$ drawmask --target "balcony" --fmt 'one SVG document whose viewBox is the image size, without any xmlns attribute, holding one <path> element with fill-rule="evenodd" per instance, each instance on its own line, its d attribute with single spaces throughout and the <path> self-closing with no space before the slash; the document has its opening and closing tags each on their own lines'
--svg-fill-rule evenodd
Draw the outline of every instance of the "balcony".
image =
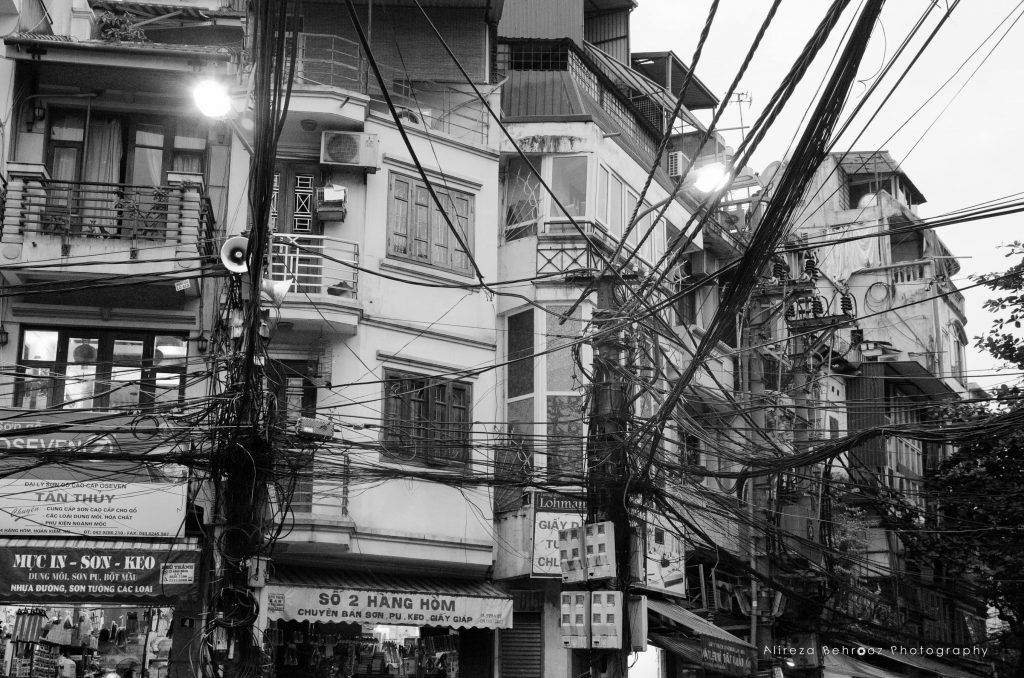
<svg viewBox="0 0 1024 678">
<path fill-rule="evenodd" d="M 205 194 L 200 177 L 195 175 L 171 175 L 172 183 L 158 187 L 50 180 L 41 166 L 11 164 L 7 185 L 7 198 L 4 212 L 1 250 L 8 275 L 16 280 L 27 272 L 84 276 L 137 274 L 142 264 L 146 273 L 173 279 L 194 276 L 203 263 L 215 256 L 215 224 L 209 200 Z"/>
<path fill-rule="evenodd" d="M 358 300 L 358 281 L 359 249 L 357 243 L 324 236 L 275 233 L 271 242 L 268 278 L 277 281 L 294 281 L 280 308 L 280 320 L 313 327 L 322 325 L 325 330 L 354 334 L 362 308 Z"/>
<path fill-rule="evenodd" d="M 337 126 L 337 115 L 359 121 L 365 116 L 365 105 L 351 98 L 350 93 L 355 92 L 369 97 L 371 108 L 387 111 L 377 80 L 370 71 L 360 44 L 339 36 L 329 34 L 299 33 L 293 91 L 290 110 L 304 112 L 320 122 Z M 490 121 L 486 108 L 469 86 L 426 80 L 409 80 L 405 70 L 378 63 L 386 82 L 391 83 L 390 94 L 403 119 L 403 123 L 414 128 L 420 126 L 431 132 L 439 132 L 469 143 L 486 144 L 489 136 Z M 339 105 L 331 107 L 324 99 L 325 90 L 338 90 Z"/>
</svg>

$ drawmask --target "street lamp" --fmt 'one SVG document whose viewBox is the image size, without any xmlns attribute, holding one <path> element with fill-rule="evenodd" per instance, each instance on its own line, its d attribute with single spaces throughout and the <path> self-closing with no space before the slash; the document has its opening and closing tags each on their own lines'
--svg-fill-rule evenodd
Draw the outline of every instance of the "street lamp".
<svg viewBox="0 0 1024 678">
<path fill-rule="evenodd" d="M 695 170 L 695 176 L 694 187 L 699 191 L 706 194 L 718 191 L 727 185 L 730 178 L 729 172 L 724 164 L 720 162 L 714 162 L 703 166 Z"/>
<path fill-rule="evenodd" d="M 200 112 L 205 116 L 213 118 L 223 118 L 231 111 L 231 101 L 226 87 L 219 81 L 212 79 L 205 79 L 196 84 L 193 90 L 193 99 Z"/>
</svg>

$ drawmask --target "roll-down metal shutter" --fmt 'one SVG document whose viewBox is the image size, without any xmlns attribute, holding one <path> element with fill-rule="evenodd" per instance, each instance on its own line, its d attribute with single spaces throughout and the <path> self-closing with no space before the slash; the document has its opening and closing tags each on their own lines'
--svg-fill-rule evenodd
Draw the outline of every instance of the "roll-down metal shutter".
<svg viewBox="0 0 1024 678">
<path fill-rule="evenodd" d="M 513 612 L 513 628 L 500 630 L 499 640 L 500 678 L 543 678 L 543 625 L 541 613 Z"/>
</svg>

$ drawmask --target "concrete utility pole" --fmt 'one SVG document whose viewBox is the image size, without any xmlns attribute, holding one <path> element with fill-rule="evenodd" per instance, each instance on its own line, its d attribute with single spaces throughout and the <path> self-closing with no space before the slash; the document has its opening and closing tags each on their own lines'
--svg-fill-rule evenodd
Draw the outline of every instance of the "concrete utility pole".
<svg viewBox="0 0 1024 678">
<path fill-rule="evenodd" d="M 620 613 L 622 622 L 621 649 L 577 651 L 588 653 L 591 678 L 622 678 L 626 676 L 630 651 L 629 597 L 632 532 L 627 482 L 628 451 L 626 445 L 629 423 L 628 388 L 622 379 L 627 345 L 620 332 L 608 331 L 617 324 L 618 309 L 614 297 L 615 282 L 612 276 L 602 276 L 595 284 L 597 304 L 593 312 L 594 340 L 594 377 L 588 437 L 587 462 L 588 523 L 611 520 L 615 531 L 616 578 L 607 584 L 607 589 L 615 588 L 622 593 L 622 606 Z"/>
</svg>

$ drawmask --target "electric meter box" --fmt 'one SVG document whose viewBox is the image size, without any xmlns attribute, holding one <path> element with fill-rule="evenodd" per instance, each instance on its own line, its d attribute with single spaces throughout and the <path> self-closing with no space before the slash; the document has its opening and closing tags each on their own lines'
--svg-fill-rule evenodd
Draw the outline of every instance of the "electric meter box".
<svg viewBox="0 0 1024 678">
<path fill-rule="evenodd" d="M 561 625 L 560 632 L 563 647 L 574 649 L 589 649 L 591 640 L 590 616 L 591 606 L 591 596 L 589 592 L 583 591 L 568 591 L 560 593 L 561 607 Z"/>
<path fill-rule="evenodd" d="M 622 649 L 622 623 L 623 593 L 616 591 L 595 591 L 591 594 L 591 643 L 593 648 L 610 649 Z"/>
<path fill-rule="evenodd" d="M 591 580 L 604 579 L 616 577 L 615 525 L 610 521 L 587 524 L 585 528 L 584 543 L 586 556 L 587 578 Z"/>
<path fill-rule="evenodd" d="M 647 606 L 647 597 L 640 595 L 630 595 L 628 607 L 630 640 L 630 649 L 634 652 L 642 652 L 647 650 L 648 621 Z"/>
<path fill-rule="evenodd" d="M 584 529 L 580 527 L 575 527 L 564 530 L 559 530 L 559 539 L 558 544 L 562 581 L 566 583 L 584 582 L 587 578 L 587 566 L 584 556 Z"/>
</svg>

